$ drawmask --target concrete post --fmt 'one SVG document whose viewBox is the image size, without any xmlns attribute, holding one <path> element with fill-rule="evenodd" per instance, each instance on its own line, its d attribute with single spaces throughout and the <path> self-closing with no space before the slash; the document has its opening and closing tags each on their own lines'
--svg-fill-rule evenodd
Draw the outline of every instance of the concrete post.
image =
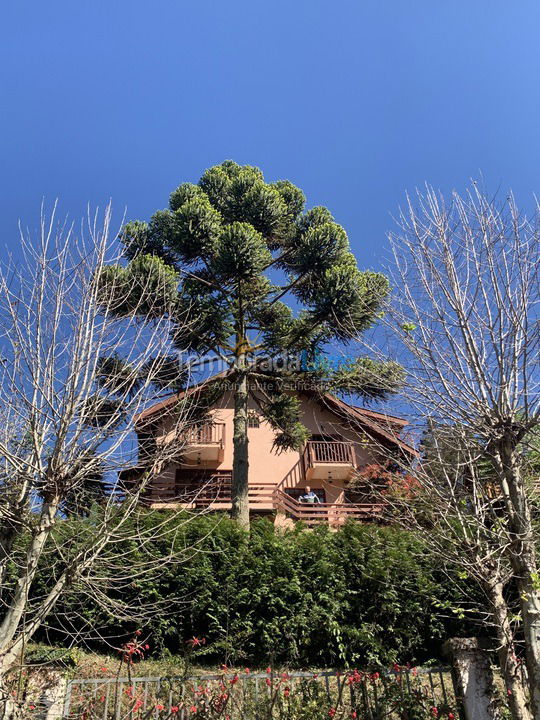
<svg viewBox="0 0 540 720">
<path fill-rule="evenodd" d="M 452 661 L 452 677 L 457 700 L 461 703 L 462 709 L 461 713 L 465 720 L 496 720 L 498 715 L 492 695 L 493 687 L 493 678 L 488 651 L 488 644 L 477 638 L 452 638 L 445 643 L 442 650 Z"/>
<path fill-rule="evenodd" d="M 49 676 L 48 682 L 42 693 L 40 700 L 41 713 L 39 715 L 40 720 L 60 720 L 63 716 L 64 701 L 68 682 L 65 674 L 59 672 L 53 673 Z"/>
</svg>

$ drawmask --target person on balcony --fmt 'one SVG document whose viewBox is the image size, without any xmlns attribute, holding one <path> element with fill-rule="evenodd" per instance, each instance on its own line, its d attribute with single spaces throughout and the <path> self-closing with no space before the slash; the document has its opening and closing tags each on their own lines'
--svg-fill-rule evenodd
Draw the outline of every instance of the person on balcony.
<svg viewBox="0 0 540 720">
<path fill-rule="evenodd" d="M 300 496 L 299 499 L 300 502 L 305 503 L 315 504 L 321 502 L 319 497 L 315 492 L 311 490 L 310 486 L 306 486 L 305 490 L 305 494 Z"/>
</svg>

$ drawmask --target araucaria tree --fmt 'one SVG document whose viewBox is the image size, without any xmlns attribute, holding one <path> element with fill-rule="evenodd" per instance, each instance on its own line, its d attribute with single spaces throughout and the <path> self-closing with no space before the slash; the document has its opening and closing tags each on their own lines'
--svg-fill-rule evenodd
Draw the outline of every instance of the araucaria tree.
<svg viewBox="0 0 540 720">
<path fill-rule="evenodd" d="M 24 661 L 24 649 L 68 592 L 77 592 L 112 610 L 119 619 L 141 622 L 142 607 L 126 607 L 121 598 L 122 587 L 139 580 L 148 570 L 155 570 L 151 541 L 171 539 L 171 549 L 178 529 L 174 513 L 149 531 L 137 521 L 141 496 L 156 464 L 167 461 L 166 447 L 155 453 L 137 484 L 119 488 L 118 471 L 136 461 L 132 419 L 172 378 L 166 364 L 170 328 L 163 305 L 156 304 L 167 299 L 167 287 L 176 288 L 176 278 L 170 269 L 158 266 L 133 268 L 130 286 L 116 287 L 113 294 L 103 295 L 103 277 L 107 275 L 109 209 L 100 224 L 90 217 L 79 237 L 72 228 L 43 219 L 39 238 L 23 238 L 16 261 L 0 271 L 0 718 L 27 717 L 14 700 L 8 679 Z M 137 543 L 147 551 L 147 560 L 126 569 L 124 541 Z M 115 315 L 119 302 L 130 302 L 135 314 L 120 323 Z M 146 312 L 154 312 L 155 322 L 141 324 L 135 315 L 144 302 Z M 172 548 L 169 559 L 176 559 Z"/>
<path fill-rule="evenodd" d="M 182 183 L 170 196 L 168 209 L 156 212 L 148 223 L 133 222 L 126 225 L 121 236 L 130 265 L 116 268 L 119 274 L 128 278 L 133 264 L 145 257 L 148 263 L 165 264 L 180 275 L 176 303 L 170 318 L 177 325 L 172 334 L 177 349 L 188 356 L 221 358 L 229 374 L 220 391 L 232 386 L 234 394 L 234 451 L 232 493 L 232 513 L 242 526 L 248 527 L 248 400 L 251 393 L 265 419 L 276 429 L 276 448 L 299 448 L 307 436 L 300 421 L 298 400 L 286 390 L 286 381 L 306 370 L 311 382 L 322 389 L 330 387 L 377 398 L 395 390 L 401 377 L 399 368 L 394 363 L 376 363 L 367 358 L 357 358 L 335 373 L 295 363 L 292 358 L 311 357 L 330 342 L 348 343 L 373 324 L 390 287 L 385 276 L 374 272 L 361 272 L 350 249 L 346 233 L 324 206 L 306 210 L 303 192 L 287 180 L 267 184 L 260 169 L 227 161 L 204 172 L 198 184 Z M 192 323 L 177 322 L 188 315 Z M 220 392 L 215 384 L 211 392 Z"/>
<path fill-rule="evenodd" d="M 439 557 L 458 565 L 471 579 L 475 579 L 485 591 L 488 617 L 498 636 L 501 669 L 508 691 L 508 700 L 514 719 L 540 718 L 540 587 L 532 508 L 537 504 L 538 478 L 531 477 L 531 469 L 537 466 L 537 442 L 540 421 L 539 320 L 540 215 L 538 206 L 532 219 L 520 213 L 512 197 L 499 204 L 474 187 L 463 198 L 455 192 L 448 203 L 430 188 L 402 213 L 400 231 L 392 238 L 395 266 L 393 281 L 395 289 L 388 316 L 405 349 L 400 358 L 408 372 L 404 392 L 413 416 L 425 433 L 422 460 L 410 469 L 418 484 L 416 492 L 395 502 L 408 526 L 419 530 Z M 530 704 L 526 701 L 514 640 L 516 626 L 524 642 Z M 508 598 L 518 597 L 518 616 L 509 610 Z"/>
</svg>

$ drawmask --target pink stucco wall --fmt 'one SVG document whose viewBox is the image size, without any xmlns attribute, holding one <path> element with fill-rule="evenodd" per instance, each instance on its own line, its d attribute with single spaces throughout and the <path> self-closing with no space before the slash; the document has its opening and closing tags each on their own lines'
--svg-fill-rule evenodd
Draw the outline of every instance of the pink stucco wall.
<svg viewBox="0 0 540 720">
<path fill-rule="evenodd" d="M 302 474 L 301 455 L 298 451 L 288 451 L 277 453 L 273 448 L 274 433 L 270 425 L 261 418 L 259 428 L 248 428 L 249 452 L 249 484 L 268 484 L 280 486 L 284 489 L 294 487 L 305 487 L 306 482 Z M 342 419 L 305 395 L 300 397 L 303 416 L 303 422 L 313 435 L 339 435 L 344 440 L 354 443 L 357 465 L 361 466 L 376 461 L 376 452 L 374 446 L 370 446 L 367 436 L 361 437 L 358 432 L 352 431 Z M 230 393 L 224 396 L 219 405 L 211 412 L 216 422 L 225 423 L 225 443 L 222 463 L 202 462 L 195 467 L 201 469 L 232 470 L 233 452 L 233 401 Z M 327 502 L 340 502 L 343 493 L 344 481 L 328 480 L 311 480 L 308 484 L 313 488 L 324 488 Z M 169 478 L 173 481 L 177 464 L 171 463 L 161 474 L 160 479 Z M 159 427 L 158 436 L 168 435 L 168 441 L 173 439 L 166 421 Z M 258 407 L 252 400 L 250 409 L 256 412 Z"/>
</svg>

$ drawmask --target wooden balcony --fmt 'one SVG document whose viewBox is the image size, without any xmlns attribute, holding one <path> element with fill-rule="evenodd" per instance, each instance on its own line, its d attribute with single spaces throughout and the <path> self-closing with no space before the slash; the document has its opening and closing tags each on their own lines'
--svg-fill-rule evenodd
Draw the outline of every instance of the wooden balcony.
<svg viewBox="0 0 540 720">
<path fill-rule="evenodd" d="M 346 501 L 338 503 L 301 503 L 273 484 L 260 482 L 249 485 L 248 497 L 250 512 L 268 514 L 276 511 L 293 521 L 301 521 L 310 527 L 322 524 L 328 524 L 333 527 L 339 527 L 349 518 L 374 522 L 383 520 L 384 508 L 383 503 L 351 503 Z M 232 474 L 230 470 L 202 471 L 178 470 L 175 480 L 157 479 L 146 496 L 144 502 L 154 508 L 183 507 L 199 510 L 221 511 L 225 512 L 231 510 L 231 484 Z"/>
<path fill-rule="evenodd" d="M 231 488 L 232 474 L 230 470 L 203 471 L 182 469 L 178 470 L 174 482 L 169 479 L 161 480 L 157 478 L 144 502 L 156 507 L 164 507 L 175 505 L 185 506 L 194 509 L 206 509 L 220 511 L 227 511 L 231 509 Z M 248 497 L 250 509 L 256 512 L 271 512 L 274 508 L 274 496 L 275 484 L 263 483 L 254 483 L 249 485 Z"/>
<path fill-rule="evenodd" d="M 333 527 L 338 527 L 350 518 L 367 521 L 382 521 L 384 513 L 384 505 L 380 503 L 351 503 L 347 502 L 337 503 L 301 503 L 277 487 L 274 492 L 274 504 L 276 509 L 282 512 L 295 521 L 301 521 L 310 527 L 322 524 L 328 524 Z"/>
<path fill-rule="evenodd" d="M 348 480 L 356 467 L 356 461 L 354 447 L 351 442 L 318 440 L 316 441 L 308 441 L 302 455 L 302 462 L 306 481 L 317 480 Z"/>
<path fill-rule="evenodd" d="M 222 461 L 223 457 L 225 442 L 225 423 L 209 423 L 202 425 L 193 427 L 183 433 L 181 437 L 184 446 L 182 449 L 182 457 L 184 462 L 189 465 L 205 463 L 218 463 Z"/>
</svg>

